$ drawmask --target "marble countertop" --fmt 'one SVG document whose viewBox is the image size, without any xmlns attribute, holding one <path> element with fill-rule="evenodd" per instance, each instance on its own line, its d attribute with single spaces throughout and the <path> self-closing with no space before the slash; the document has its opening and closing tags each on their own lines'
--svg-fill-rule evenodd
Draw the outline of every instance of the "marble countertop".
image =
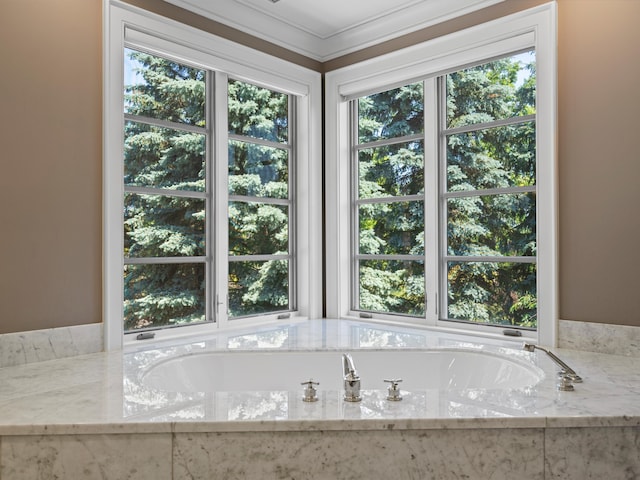
<svg viewBox="0 0 640 480">
<path fill-rule="evenodd" d="M 523 353 L 520 343 L 457 336 L 453 334 L 437 334 L 425 329 L 386 326 L 346 320 L 314 320 L 275 326 L 262 326 L 258 330 L 221 333 L 194 341 L 142 343 L 127 347 L 123 352 L 105 352 L 0 369 L 0 435 L 88 434 L 185 432 L 345 430 L 492 428 L 527 428 L 640 426 L 640 358 L 559 349 L 553 351 L 585 379 L 570 393 L 556 390 L 555 365 L 543 352 Z M 319 401 L 312 403 L 301 402 L 301 392 L 264 391 L 248 392 L 160 392 L 145 388 L 138 382 L 141 369 L 169 355 L 198 351 L 368 349 L 407 348 L 435 348 L 443 346 L 477 348 L 514 354 L 526 358 L 546 373 L 545 380 L 532 387 L 509 390 L 490 389 L 432 390 L 406 391 L 401 402 L 388 402 L 385 389 L 362 390 L 363 401 L 358 403 L 344 402 L 340 391 L 318 391 Z"/>
</svg>

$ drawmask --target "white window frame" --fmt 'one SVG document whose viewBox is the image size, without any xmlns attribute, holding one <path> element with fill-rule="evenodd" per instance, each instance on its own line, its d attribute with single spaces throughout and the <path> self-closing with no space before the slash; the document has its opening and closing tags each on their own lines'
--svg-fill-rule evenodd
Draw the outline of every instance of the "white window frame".
<svg viewBox="0 0 640 480">
<path fill-rule="evenodd" d="M 232 78 L 290 94 L 295 101 L 296 121 L 295 172 L 297 189 L 295 198 L 296 252 L 296 310 L 291 316 L 313 318 L 322 316 L 322 214 L 321 77 L 319 73 L 140 9 L 117 0 L 104 0 L 103 7 L 104 30 L 103 49 L 103 312 L 105 350 L 121 349 L 124 341 L 123 320 L 123 170 L 123 115 L 124 47 L 140 48 L 152 53 L 215 71 L 220 79 Z M 264 316 L 229 320 L 223 315 L 214 323 L 156 331 L 156 338 L 196 334 L 230 326 L 244 325 L 276 319 L 277 315 Z M 218 272 L 214 272 L 216 289 L 226 284 L 227 250 L 218 248 L 215 264 L 226 266 Z M 216 222 L 224 221 L 227 204 L 225 195 L 223 207 L 217 198 Z M 215 140 L 214 148 L 219 152 L 227 152 L 226 133 Z M 225 183 L 222 189 L 217 187 L 214 192 L 227 191 Z M 221 183 L 227 175 L 219 175 L 217 181 Z M 217 98 L 219 102 L 226 104 L 226 98 Z"/>
<path fill-rule="evenodd" d="M 537 254 L 538 327 L 536 332 L 522 332 L 549 346 L 556 346 L 557 312 L 557 224 L 556 159 L 556 106 L 557 100 L 556 3 L 551 3 L 540 6 L 353 65 L 327 73 L 325 79 L 325 119 L 326 251 L 334 253 L 326 258 L 326 275 L 331 281 L 326 284 L 327 312 L 328 317 L 357 318 L 360 312 L 351 310 L 350 297 L 351 286 L 350 269 L 344 267 L 351 264 L 350 225 L 350 173 L 349 100 L 389 89 L 423 79 L 428 86 L 439 75 L 494 58 L 529 49 L 536 50 L 537 100 L 536 105 L 537 180 L 536 187 L 537 211 Z M 425 281 L 427 290 L 427 310 L 425 318 L 401 317 L 394 315 L 371 314 L 371 319 L 424 325 L 486 335 L 501 335 L 501 330 L 494 327 L 440 321 L 438 311 L 439 284 L 437 269 L 428 269 Z M 425 177 L 438 179 L 438 143 L 437 112 L 425 112 Z M 438 188 L 426 187 L 426 202 L 425 223 L 438 226 Z M 426 228 L 425 244 L 427 264 L 438 265 L 438 230 Z M 436 88 L 425 88 L 425 104 L 433 102 Z"/>
</svg>

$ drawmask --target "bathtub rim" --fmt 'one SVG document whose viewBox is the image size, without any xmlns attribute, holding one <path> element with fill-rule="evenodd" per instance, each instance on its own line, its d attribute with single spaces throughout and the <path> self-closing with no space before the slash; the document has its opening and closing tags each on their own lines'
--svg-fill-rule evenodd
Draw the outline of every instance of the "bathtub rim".
<svg viewBox="0 0 640 480">
<path fill-rule="evenodd" d="M 145 379 L 153 370 L 168 363 L 172 363 L 183 357 L 216 356 L 247 356 L 252 355 L 261 356 L 315 353 L 335 353 L 339 355 L 343 353 L 350 353 L 356 356 L 358 352 L 377 353 L 437 353 L 442 352 L 453 353 L 460 352 L 466 354 L 478 355 L 506 361 L 526 370 L 537 378 L 534 384 L 517 387 L 479 387 L 453 388 L 454 391 L 475 390 L 523 390 L 536 387 L 545 381 L 549 376 L 546 371 L 535 363 L 535 355 L 529 352 L 503 348 L 498 351 L 487 350 L 485 345 L 480 345 L 476 347 L 451 347 L 447 346 L 424 348 L 411 347 L 407 348 L 375 347 L 350 348 L 346 349 L 336 347 L 309 349 L 300 348 L 296 349 L 225 349 L 182 353 L 154 361 L 136 371 L 135 376 L 137 384 L 145 390 L 162 393 L 194 393 L 196 391 L 160 389 L 146 384 Z M 257 391 L 252 389 L 238 390 L 222 390 L 205 391 L 204 393 L 250 392 Z M 427 389 L 423 388 L 415 389 L 415 391 L 429 390 L 441 390 L 436 386 Z M 370 391 L 385 390 L 385 388 L 366 388 Z"/>
</svg>

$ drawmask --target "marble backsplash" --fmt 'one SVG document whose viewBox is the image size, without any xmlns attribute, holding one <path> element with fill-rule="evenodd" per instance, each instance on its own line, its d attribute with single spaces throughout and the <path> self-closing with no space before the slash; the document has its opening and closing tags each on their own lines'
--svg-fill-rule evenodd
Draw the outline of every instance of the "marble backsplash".
<svg viewBox="0 0 640 480">
<path fill-rule="evenodd" d="M 103 323 L 90 324 L 5 334 L 0 335 L 0 368 L 58 359 L 103 351 L 104 346 L 103 335 Z"/>
<path fill-rule="evenodd" d="M 597 323 L 560 320 L 558 326 L 558 347 L 562 348 L 617 355 L 640 357 L 640 327 Z"/>
</svg>

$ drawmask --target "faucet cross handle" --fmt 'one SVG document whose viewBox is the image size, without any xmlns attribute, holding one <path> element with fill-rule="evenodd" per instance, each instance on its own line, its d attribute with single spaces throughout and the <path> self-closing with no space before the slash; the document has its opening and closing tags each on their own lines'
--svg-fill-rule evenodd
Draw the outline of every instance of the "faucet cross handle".
<svg viewBox="0 0 640 480">
<path fill-rule="evenodd" d="M 402 382 L 402 379 L 384 379 L 384 382 L 389 383 L 387 400 L 392 401 L 398 401 L 402 400 L 402 396 L 401 396 L 399 388 L 398 389 L 398 384 Z"/>
<path fill-rule="evenodd" d="M 318 401 L 317 393 L 316 389 L 313 385 L 319 385 L 319 382 L 315 382 L 311 379 L 305 382 L 301 382 L 301 385 L 306 385 L 306 388 L 304 390 L 304 395 L 302 400 L 305 402 L 314 402 Z"/>
</svg>

